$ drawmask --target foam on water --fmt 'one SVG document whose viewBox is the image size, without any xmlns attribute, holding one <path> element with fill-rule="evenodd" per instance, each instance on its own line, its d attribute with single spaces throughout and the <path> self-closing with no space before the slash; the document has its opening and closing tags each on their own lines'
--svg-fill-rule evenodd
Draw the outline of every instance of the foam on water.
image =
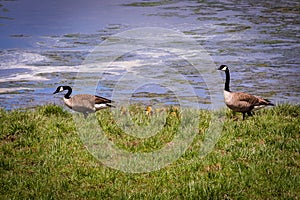
<svg viewBox="0 0 300 200">
<path fill-rule="evenodd" d="M 21 65 L 28 65 L 40 62 L 44 62 L 48 60 L 48 58 L 37 53 L 23 51 L 21 50 L 5 50 L 0 52 L 0 65 L 2 69 L 13 68 L 17 68 Z"/>
<path fill-rule="evenodd" d="M 76 66 L 63 66 L 43 65 L 51 60 L 49 58 L 38 53 L 27 52 L 20 50 L 15 50 L 13 51 L 5 51 L 1 52 L 0 57 L 0 65 L 2 73 L 1 74 L 0 82 L 10 81 L 27 80 L 31 81 L 38 80 L 49 80 L 44 77 L 39 77 L 39 74 L 43 73 L 62 72 L 67 72 L 76 71 Z M 15 73 L 5 73 L 5 72 L 13 71 Z"/>
</svg>

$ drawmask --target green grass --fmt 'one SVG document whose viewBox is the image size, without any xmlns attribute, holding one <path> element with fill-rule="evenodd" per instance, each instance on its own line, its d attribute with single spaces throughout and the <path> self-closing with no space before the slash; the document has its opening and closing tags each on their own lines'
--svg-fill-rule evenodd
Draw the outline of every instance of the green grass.
<svg viewBox="0 0 300 200">
<path fill-rule="evenodd" d="M 167 166 L 156 171 L 141 173 L 127 173 L 107 167 L 90 154 L 77 131 L 74 121 L 79 115 L 69 113 L 59 106 L 51 105 L 39 107 L 33 110 L 19 111 L 0 111 L 0 199 L 139 199 L 298 199 L 300 188 L 300 159 L 299 155 L 300 143 L 300 106 L 284 104 L 272 108 L 259 111 L 254 116 L 242 121 L 239 113 L 235 118 L 227 109 L 215 113 L 224 124 L 220 137 L 212 151 L 203 157 L 199 156 L 202 142 L 211 123 L 212 111 L 199 110 L 199 124 L 196 135 L 191 144 L 186 151 L 179 159 Z M 141 106 L 133 106 L 120 114 L 126 117 L 120 121 L 115 121 L 122 116 L 114 115 L 108 110 L 101 111 L 96 114 L 105 136 L 119 147 L 129 152 L 149 152 L 158 150 L 166 145 L 171 144 L 182 124 L 186 123 L 180 110 L 170 108 L 163 114 L 158 112 L 146 117 Z M 155 129 L 157 133 L 144 138 L 126 134 L 125 128 L 132 125 L 128 118 L 142 128 L 150 124 L 153 128 L 157 124 L 163 128 Z M 89 116 L 83 123 L 89 122 L 93 116 Z M 165 121 L 161 124 L 163 117 Z"/>
</svg>

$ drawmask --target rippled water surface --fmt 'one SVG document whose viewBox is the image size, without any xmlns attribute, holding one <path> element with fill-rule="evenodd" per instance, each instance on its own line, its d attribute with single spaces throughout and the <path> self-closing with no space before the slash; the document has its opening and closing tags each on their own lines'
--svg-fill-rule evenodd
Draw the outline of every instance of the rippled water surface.
<svg viewBox="0 0 300 200">
<path fill-rule="evenodd" d="M 222 94 L 224 75 L 214 69 L 221 64 L 227 64 L 231 71 L 231 89 L 247 92 L 268 98 L 275 102 L 284 102 L 299 103 L 300 89 L 300 47 L 299 40 L 300 18 L 300 2 L 296 0 L 278 1 L 134 1 L 127 0 L 105 1 L 79 1 L 57 0 L 49 1 L 26 0 L 22 1 L 0 1 L 0 106 L 6 109 L 35 106 L 50 103 L 62 104 L 61 95 L 51 95 L 58 85 L 72 85 L 75 93 L 94 93 L 126 103 L 139 103 L 147 105 L 180 104 L 210 108 L 213 102 L 222 105 Z"/>
</svg>

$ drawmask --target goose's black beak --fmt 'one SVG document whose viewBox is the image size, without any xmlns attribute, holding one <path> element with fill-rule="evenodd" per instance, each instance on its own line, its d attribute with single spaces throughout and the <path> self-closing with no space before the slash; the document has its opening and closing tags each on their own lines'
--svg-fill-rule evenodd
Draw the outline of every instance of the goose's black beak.
<svg viewBox="0 0 300 200">
<path fill-rule="evenodd" d="M 53 94 L 54 94 L 58 93 L 62 91 L 62 86 L 58 86 L 60 87 L 57 87 Z"/>
<path fill-rule="evenodd" d="M 222 70 L 224 66 L 222 65 L 218 67 L 217 70 Z"/>
<path fill-rule="evenodd" d="M 221 67 L 217 68 L 216 69 L 216 70 L 221 71 L 222 71 Z"/>
</svg>

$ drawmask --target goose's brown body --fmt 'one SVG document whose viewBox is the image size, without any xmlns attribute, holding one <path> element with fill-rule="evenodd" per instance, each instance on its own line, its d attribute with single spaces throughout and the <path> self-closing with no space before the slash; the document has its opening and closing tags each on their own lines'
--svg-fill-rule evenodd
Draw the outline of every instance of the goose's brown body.
<svg viewBox="0 0 300 200">
<path fill-rule="evenodd" d="M 225 103 L 229 108 L 236 112 L 249 112 L 257 110 L 264 107 L 268 105 L 270 105 L 270 101 L 266 99 L 261 98 L 253 95 L 241 92 L 232 92 L 224 91 L 224 95 Z"/>
<path fill-rule="evenodd" d="M 105 104 L 110 103 L 111 103 L 111 101 L 102 97 L 86 94 L 80 94 L 76 95 L 71 98 L 64 98 L 64 103 L 70 108 L 76 111 L 81 112 L 86 112 L 91 113 L 104 108 L 109 107 Z"/>
</svg>

